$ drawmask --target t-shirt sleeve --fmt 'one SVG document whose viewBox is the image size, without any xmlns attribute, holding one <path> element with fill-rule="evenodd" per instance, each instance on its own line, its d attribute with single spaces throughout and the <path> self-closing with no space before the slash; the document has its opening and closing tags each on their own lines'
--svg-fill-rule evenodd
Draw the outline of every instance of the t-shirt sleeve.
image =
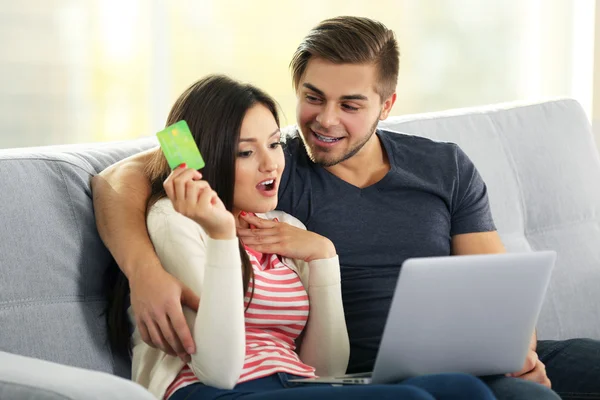
<svg viewBox="0 0 600 400">
<path fill-rule="evenodd" d="M 453 236 L 458 234 L 493 231 L 496 229 L 492 216 L 488 198 L 486 185 L 473 163 L 460 147 L 455 145 L 456 152 L 457 174 L 452 195 L 451 224 L 451 235 Z"/>
</svg>

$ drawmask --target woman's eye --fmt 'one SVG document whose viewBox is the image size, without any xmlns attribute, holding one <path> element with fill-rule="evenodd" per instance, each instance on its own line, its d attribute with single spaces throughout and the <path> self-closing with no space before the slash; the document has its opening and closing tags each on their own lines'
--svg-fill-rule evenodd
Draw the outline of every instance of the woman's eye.
<svg viewBox="0 0 600 400">
<path fill-rule="evenodd" d="M 276 148 L 282 146 L 283 146 L 284 143 L 281 141 L 276 142 L 271 144 L 271 148 Z"/>
<path fill-rule="evenodd" d="M 249 157 L 252 153 L 252 151 L 240 151 L 242 152 L 238 152 L 238 157 Z"/>
</svg>

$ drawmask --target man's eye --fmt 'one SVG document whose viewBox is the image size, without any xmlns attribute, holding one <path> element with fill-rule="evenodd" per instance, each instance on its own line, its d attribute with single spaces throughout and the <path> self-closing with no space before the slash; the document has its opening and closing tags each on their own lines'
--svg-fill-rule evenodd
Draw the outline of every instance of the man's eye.
<svg viewBox="0 0 600 400">
<path fill-rule="evenodd" d="M 352 111 L 357 111 L 358 109 L 357 107 L 349 106 L 351 105 L 344 104 L 343 107 L 344 108 L 347 110 Z"/>
<path fill-rule="evenodd" d="M 311 95 L 306 95 L 306 99 L 309 101 L 314 102 L 318 102 L 319 100 L 320 99 L 316 97 Z"/>
</svg>

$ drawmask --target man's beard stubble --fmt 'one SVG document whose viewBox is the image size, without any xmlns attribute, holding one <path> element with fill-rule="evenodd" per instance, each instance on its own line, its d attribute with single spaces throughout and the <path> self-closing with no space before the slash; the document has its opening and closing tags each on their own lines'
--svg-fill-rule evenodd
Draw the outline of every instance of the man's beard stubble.
<svg viewBox="0 0 600 400">
<path fill-rule="evenodd" d="M 329 149 L 319 147 L 318 145 L 313 146 L 318 148 L 318 151 L 314 152 L 312 148 L 308 145 L 303 133 L 301 132 L 302 141 L 308 155 L 312 162 L 324 167 L 330 167 L 345 161 L 357 154 L 371 138 L 375 131 L 379 122 L 379 115 L 370 128 L 369 134 L 365 136 L 365 138 L 340 157 L 336 159 L 327 159 L 327 154 Z M 307 125 L 306 127 L 308 134 L 312 135 L 312 130 Z M 317 157 L 322 154 L 324 156 Z"/>
</svg>

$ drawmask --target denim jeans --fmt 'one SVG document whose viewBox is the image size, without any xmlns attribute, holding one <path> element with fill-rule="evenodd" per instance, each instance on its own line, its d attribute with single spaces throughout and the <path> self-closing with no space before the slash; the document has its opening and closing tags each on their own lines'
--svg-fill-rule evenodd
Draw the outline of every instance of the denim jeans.
<svg viewBox="0 0 600 400">
<path fill-rule="evenodd" d="M 573 339 L 561 341 L 538 341 L 537 352 L 540 359 L 546 366 L 547 375 L 551 381 L 553 389 L 565 400 L 600 400 L 600 341 L 589 339 Z"/>
<path fill-rule="evenodd" d="M 572 339 L 563 341 L 538 341 L 537 350 L 539 358 L 546 366 L 548 376 L 551 381 L 553 390 L 549 389 L 537 384 L 520 379 L 501 376 L 488 377 L 482 378 L 495 395 L 498 400 L 554 400 L 559 399 L 559 395 L 564 400 L 600 400 L 600 341 L 589 339 Z M 330 393 L 323 395 L 327 398 L 360 398 L 359 392 Z M 315 396 L 311 393 L 303 391 L 296 397 L 287 397 L 290 392 L 286 391 L 284 399 L 291 399 Z M 432 397 L 409 397 L 420 395 L 414 392 L 403 394 L 404 398 L 397 395 L 393 398 L 418 399 Z M 212 392 L 208 393 L 207 399 L 217 398 L 214 387 Z M 246 397 L 240 393 L 241 399 L 263 399 L 263 397 Z M 221 399 L 232 399 L 239 398 L 232 394 L 228 394 Z M 180 400 L 187 397 L 179 397 L 179 390 L 171 399 Z M 203 397 L 195 395 L 187 398 L 190 400 Z M 185 389 L 193 390 L 191 386 L 181 390 L 182 396 Z M 288 383 L 279 387 L 291 388 Z M 430 383 L 435 384 L 435 379 L 431 378 Z M 359 397 L 348 397 L 351 393 Z M 405 380 L 404 385 L 411 382 Z M 318 400 L 319 396 L 313 399 Z"/>
<path fill-rule="evenodd" d="M 501 376 L 496 376 L 482 377 L 482 379 L 492 391 L 498 400 L 560 400 L 559 395 L 551 389 L 536 383 L 517 378 L 500 375 Z"/>
<path fill-rule="evenodd" d="M 492 390 L 499 400 L 538 399 L 562 398 L 564 400 L 600 400 L 600 341 L 589 339 L 572 339 L 561 341 L 538 341 L 537 352 L 540 359 L 545 365 L 547 374 L 551 382 L 553 391 L 557 394 L 539 385 L 519 379 L 500 376 L 482 378 Z"/>
<path fill-rule="evenodd" d="M 462 374 L 444 374 L 423 376 L 409 379 L 399 384 L 381 385 L 358 385 L 336 386 L 320 384 L 295 384 L 288 381 L 292 375 L 284 373 L 277 373 L 266 377 L 239 384 L 233 390 L 224 390 L 196 383 L 178 390 L 171 396 L 169 400 L 231 400 L 235 399 L 252 400 L 293 400 L 308 399 L 313 400 L 336 399 L 378 399 L 401 400 L 491 400 L 495 399 L 490 389 L 480 380 L 470 375 Z"/>
</svg>

